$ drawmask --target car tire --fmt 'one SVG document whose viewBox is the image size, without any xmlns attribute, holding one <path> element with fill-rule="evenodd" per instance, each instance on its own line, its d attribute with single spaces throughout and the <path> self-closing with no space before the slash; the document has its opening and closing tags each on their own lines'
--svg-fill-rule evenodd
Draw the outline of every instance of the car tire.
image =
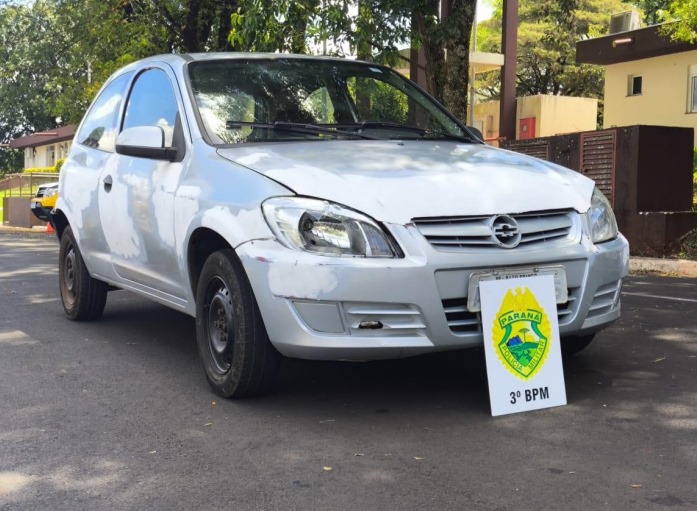
<svg viewBox="0 0 697 511">
<path fill-rule="evenodd" d="M 269 340 L 253 291 L 241 263 L 232 249 L 225 249 L 213 253 L 205 262 L 198 282 L 196 301 L 196 324 L 198 349 L 208 381 L 215 393 L 226 398 L 240 398 L 261 394 L 270 390 L 276 378 L 281 357 Z"/>
<path fill-rule="evenodd" d="M 595 334 L 589 334 L 591 335 L 579 336 L 570 336 L 562 338 L 561 343 L 561 347 L 563 355 L 573 355 L 582 351 L 593 341 Z"/>
<path fill-rule="evenodd" d="M 61 237 L 59 255 L 59 289 L 64 310 L 69 319 L 77 321 L 95 320 L 102 315 L 106 302 L 108 288 L 107 284 L 91 277 L 86 267 L 70 227 L 66 227 Z"/>
</svg>

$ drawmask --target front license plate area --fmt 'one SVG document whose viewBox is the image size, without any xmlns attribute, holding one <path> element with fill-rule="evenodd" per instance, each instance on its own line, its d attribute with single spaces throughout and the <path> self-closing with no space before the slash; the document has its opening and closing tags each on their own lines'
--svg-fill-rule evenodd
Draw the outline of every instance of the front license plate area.
<svg viewBox="0 0 697 511">
<path fill-rule="evenodd" d="M 30 205 L 30 209 L 35 209 L 37 205 L 35 202 L 31 202 Z"/>
<path fill-rule="evenodd" d="M 481 304 L 479 288 L 479 282 L 488 280 L 506 280 L 515 278 L 534 277 L 545 275 L 551 275 L 554 277 L 556 304 L 565 303 L 568 301 L 568 290 L 565 269 L 563 266 L 545 266 L 541 267 L 503 268 L 473 272 L 470 276 L 468 290 L 467 309 L 471 312 L 481 312 Z"/>
</svg>

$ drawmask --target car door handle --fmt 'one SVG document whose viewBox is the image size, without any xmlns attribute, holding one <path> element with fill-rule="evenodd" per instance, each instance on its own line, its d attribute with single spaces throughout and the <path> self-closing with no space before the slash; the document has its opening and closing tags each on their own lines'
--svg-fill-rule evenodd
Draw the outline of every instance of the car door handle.
<svg viewBox="0 0 697 511">
<path fill-rule="evenodd" d="M 111 175 L 107 175 L 103 180 L 103 185 L 106 192 L 110 192 L 113 182 Z"/>
</svg>

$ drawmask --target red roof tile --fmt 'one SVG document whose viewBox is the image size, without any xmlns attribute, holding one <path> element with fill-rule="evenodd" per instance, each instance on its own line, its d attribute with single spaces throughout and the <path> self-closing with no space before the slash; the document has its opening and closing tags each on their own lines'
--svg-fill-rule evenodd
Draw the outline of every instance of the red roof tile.
<svg viewBox="0 0 697 511">
<path fill-rule="evenodd" d="M 68 125 L 66 126 L 42 132 L 38 132 L 28 136 L 18 138 L 11 141 L 10 140 L 9 147 L 18 149 L 32 147 L 42 146 L 73 139 L 76 131 L 76 125 Z"/>
</svg>

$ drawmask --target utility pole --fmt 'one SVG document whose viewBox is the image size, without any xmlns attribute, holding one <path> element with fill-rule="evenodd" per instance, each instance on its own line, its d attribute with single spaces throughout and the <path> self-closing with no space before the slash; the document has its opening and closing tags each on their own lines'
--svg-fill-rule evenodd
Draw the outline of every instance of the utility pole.
<svg viewBox="0 0 697 511">
<path fill-rule="evenodd" d="M 475 66 L 470 59 L 469 67 L 470 71 L 469 85 L 470 91 L 468 106 L 468 126 L 474 126 L 474 115 L 476 96 L 476 89 L 475 85 L 476 77 Z M 477 39 L 477 16 L 476 1 L 475 4 L 475 11 L 474 20 L 472 26 L 470 55 L 476 51 Z"/>
<path fill-rule="evenodd" d="M 504 55 L 504 65 L 501 72 L 501 90 L 499 136 L 503 140 L 515 140 L 517 131 L 516 120 L 516 73 L 518 18 L 518 0 L 503 0 L 502 51 Z"/>
</svg>

